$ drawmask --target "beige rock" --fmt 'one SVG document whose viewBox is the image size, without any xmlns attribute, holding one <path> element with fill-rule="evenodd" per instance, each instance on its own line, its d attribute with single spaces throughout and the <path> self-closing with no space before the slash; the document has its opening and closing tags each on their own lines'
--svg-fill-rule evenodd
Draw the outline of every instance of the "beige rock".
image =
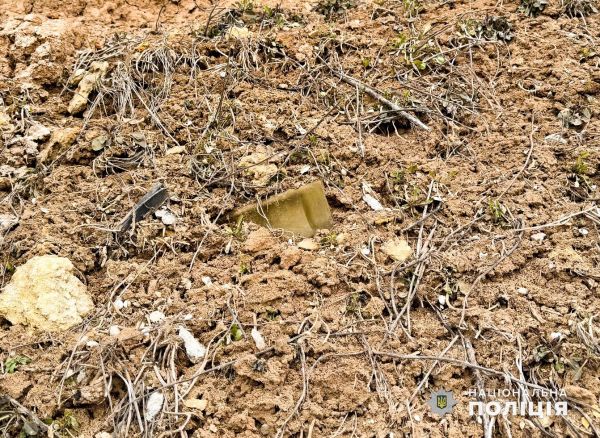
<svg viewBox="0 0 600 438">
<path fill-rule="evenodd" d="M 65 330 L 82 322 L 82 318 L 93 309 L 93 303 L 86 290 L 86 286 L 73 274 L 74 267 L 69 259 L 53 255 L 35 256 L 17 268 L 10 282 L 0 295 L 0 314 L 14 324 L 24 324 L 45 331 L 56 331 Z"/>
<path fill-rule="evenodd" d="M 107 135 L 102 134 L 94 138 L 91 142 L 91 149 L 96 152 L 101 151 L 106 145 L 109 139 Z"/>
<path fill-rule="evenodd" d="M 298 264 L 302 257 L 302 252 L 298 248 L 294 247 L 288 247 L 281 253 L 280 258 L 280 266 L 285 269 L 290 269 L 294 266 Z"/>
<path fill-rule="evenodd" d="M 15 127 L 11 122 L 11 118 L 10 117 L 4 110 L 0 109 L 0 131 L 4 131 L 9 132 L 13 131 Z"/>
<path fill-rule="evenodd" d="M 98 82 L 106 73 L 108 69 L 108 62 L 102 62 L 96 61 L 91 64 L 90 69 L 81 79 L 78 84 L 78 87 L 68 106 L 68 112 L 71 114 L 78 114 L 85 110 L 87 106 L 89 95 L 96 87 Z"/>
<path fill-rule="evenodd" d="M 317 250 L 321 247 L 320 246 L 314 239 L 309 238 L 305 239 L 304 239 L 298 243 L 298 247 L 302 249 L 309 250 Z"/>
<path fill-rule="evenodd" d="M 199 411 L 204 411 L 208 405 L 208 401 L 205 399 L 198 399 L 192 398 L 194 399 L 189 399 L 184 401 L 184 404 L 187 408 L 201 410 Z"/>
<path fill-rule="evenodd" d="M 77 69 L 71 76 L 68 81 L 68 85 L 72 86 L 76 86 L 80 83 L 83 78 L 87 73 L 87 71 L 83 69 Z"/>
<path fill-rule="evenodd" d="M 180 154 L 185 152 L 185 147 L 183 146 L 175 146 L 168 149 L 167 150 L 165 154 L 168 155 Z"/>
<path fill-rule="evenodd" d="M 252 154 L 244 157 L 240 161 L 239 166 L 245 169 L 245 173 L 252 176 L 254 183 L 258 185 L 267 185 L 273 176 L 277 175 L 278 167 L 274 164 L 270 164 L 268 161 L 270 157 L 269 153 L 265 151 L 260 150 Z"/>
<path fill-rule="evenodd" d="M 80 132 L 80 128 L 74 127 L 70 127 L 72 128 L 57 129 L 53 131 L 51 137 L 46 146 L 40 153 L 38 157 L 38 162 L 42 164 L 53 161 L 55 159 L 62 153 L 68 149 L 75 141 Z"/>
<path fill-rule="evenodd" d="M 381 248 L 384 253 L 389 256 L 393 259 L 398 262 L 402 262 L 409 258 L 412 254 L 412 249 L 405 240 L 401 239 L 396 239 L 392 241 L 388 241 L 383 244 Z"/>
</svg>

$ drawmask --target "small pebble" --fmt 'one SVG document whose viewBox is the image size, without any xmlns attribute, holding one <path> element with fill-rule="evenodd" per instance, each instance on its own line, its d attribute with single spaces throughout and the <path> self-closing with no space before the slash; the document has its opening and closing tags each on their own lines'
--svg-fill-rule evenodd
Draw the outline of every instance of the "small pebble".
<svg viewBox="0 0 600 438">
<path fill-rule="evenodd" d="M 120 310 L 125 307 L 125 303 L 119 298 L 114 301 L 113 306 L 114 306 L 116 310 Z"/>
<path fill-rule="evenodd" d="M 173 225 L 176 223 L 177 219 L 176 217 L 173 213 L 169 212 L 165 212 L 165 214 L 161 217 L 161 221 L 162 221 L 164 225 Z"/>
<path fill-rule="evenodd" d="M 208 286 L 212 285 L 212 280 L 211 278 L 207 276 L 203 276 L 201 279 L 204 284 L 204 285 Z"/>
<path fill-rule="evenodd" d="M 311 166 L 309 165 L 304 165 L 300 170 L 300 174 L 305 174 L 309 172 L 311 168 Z"/>
<path fill-rule="evenodd" d="M 516 289 L 519 294 L 526 295 L 528 294 L 528 289 L 524 287 L 520 287 Z"/>
<path fill-rule="evenodd" d="M 445 306 L 446 302 L 446 295 L 439 295 L 438 297 L 438 301 L 441 306 Z"/>
<path fill-rule="evenodd" d="M 157 311 L 152 311 L 148 316 L 148 318 L 151 323 L 155 323 L 159 322 L 165 318 L 165 316 L 163 312 Z"/>
<path fill-rule="evenodd" d="M 258 350 L 264 350 L 266 347 L 266 343 L 263 336 L 262 335 L 256 328 L 252 328 L 251 335 L 255 343 Z"/>
<path fill-rule="evenodd" d="M 87 347 L 90 348 L 94 348 L 98 346 L 99 346 L 99 344 L 98 342 L 93 340 L 89 340 L 86 344 Z"/>
<path fill-rule="evenodd" d="M 186 353 L 188 357 L 192 363 L 198 363 L 205 355 L 207 351 L 205 346 L 196 339 L 193 334 L 184 327 L 180 327 L 178 332 L 178 336 L 183 340 Z"/>
<path fill-rule="evenodd" d="M 146 407 L 145 418 L 148 422 L 152 422 L 161 410 L 163 405 L 164 399 L 164 395 L 160 392 L 157 391 L 150 394 L 146 402 Z"/>
<path fill-rule="evenodd" d="M 580 235 L 583 236 L 589 235 L 588 234 L 589 232 L 587 228 L 581 228 L 578 230 Z"/>
<path fill-rule="evenodd" d="M 181 283 L 183 287 L 185 290 L 189 290 L 192 288 L 192 284 L 191 280 L 187 278 L 183 278 L 181 281 Z"/>
<path fill-rule="evenodd" d="M 121 331 L 119 327 L 116 325 L 112 325 L 114 326 L 110 326 L 109 331 L 109 335 L 115 337 L 119 335 Z"/>
<path fill-rule="evenodd" d="M 309 238 L 305 239 L 304 239 L 298 243 L 298 247 L 305 250 L 317 250 L 321 247 L 320 246 L 315 240 Z"/>
<path fill-rule="evenodd" d="M 544 240 L 546 236 L 546 234 L 542 232 L 540 232 L 532 235 L 531 236 L 531 240 L 535 241 L 540 242 Z"/>
</svg>

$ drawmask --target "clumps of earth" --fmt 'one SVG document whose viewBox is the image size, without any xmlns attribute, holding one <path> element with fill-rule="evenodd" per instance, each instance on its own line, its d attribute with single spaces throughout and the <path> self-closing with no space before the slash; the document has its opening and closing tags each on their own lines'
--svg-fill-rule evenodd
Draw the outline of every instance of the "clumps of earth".
<svg viewBox="0 0 600 438">
<path fill-rule="evenodd" d="M 599 189 L 600 75 L 598 3 L 593 0 L 541 0 L 420 2 L 409 0 L 262 0 L 24 1 L 6 0 L 0 12 L 0 432 L 7 437 L 223 437 L 412 436 L 594 436 L 600 428 L 600 310 Z M 553 389 L 552 402 L 567 402 L 567 416 L 477 416 L 469 412 L 470 393 L 483 388 L 522 396 L 505 400 L 489 394 L 481 403 L 545 402 L 533 389 Z M 457 402 L 446 415 L 431 410 L 432 395 L 444 392 Z"/>
</svg>

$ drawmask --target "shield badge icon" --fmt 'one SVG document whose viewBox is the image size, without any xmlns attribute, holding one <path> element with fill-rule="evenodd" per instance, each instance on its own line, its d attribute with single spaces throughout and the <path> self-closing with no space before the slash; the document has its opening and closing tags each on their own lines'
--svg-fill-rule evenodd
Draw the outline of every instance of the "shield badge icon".
<svg viewBox="0 0 600 438">
<path fill-rule="evenodd" d="M 452 413 L 454 405 L 458 402 L 454 399 L 452 391 L 439 390 L 439 391 L 432 392 L 428 403 L 431 407 L 432 411 L 433 412 L 439 415 L 444 415 L 448 413 Z"/>
</svg>

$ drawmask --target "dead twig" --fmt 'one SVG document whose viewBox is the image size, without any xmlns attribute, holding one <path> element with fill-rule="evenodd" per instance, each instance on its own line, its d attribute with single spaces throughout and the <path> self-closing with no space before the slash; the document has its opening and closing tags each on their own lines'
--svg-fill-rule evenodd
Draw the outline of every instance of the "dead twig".
<svg viewBox="0 0 600 438">
<path fill-rule="evenodd" d="M 409 121 L 413 124 L 424 130 L 429 131 L 432 129 L 416 117 L 406 112 L 396 104 L 388 99 L 382 96 L 377 90 L 370 86 L 344 73 L 335 70 L 331 68 L 332 73 L 346 83 L 362 90 L 370 96 L 387 106 Z"/>
<path fill-rule="evenodd" d="M 50 429 L 46 424 L 42 421 L 32 412 L 16 400 L 11 397 L 6 395 L 0 397 L 0 403 L 3 402 L 10 404 L 18 413 L 26 417 L 36 425 L 42 432 L 48 433 Z"/>
</svg>

